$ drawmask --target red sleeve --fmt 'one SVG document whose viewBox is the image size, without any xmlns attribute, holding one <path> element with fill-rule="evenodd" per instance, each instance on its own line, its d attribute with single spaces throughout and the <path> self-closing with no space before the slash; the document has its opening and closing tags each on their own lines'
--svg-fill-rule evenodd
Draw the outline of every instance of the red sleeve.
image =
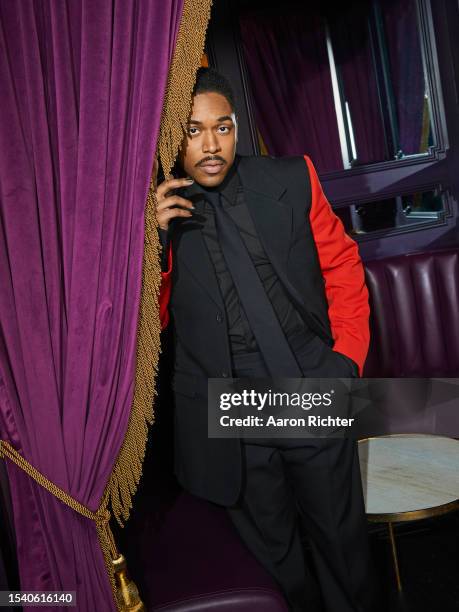
<svg viewBox="0 0 459 612">
<path fill-rule="evenodd" d="M 308 167 L 311 182 L 312 198 L 310 221 L 314 238 L 317 248 L 321 269 L 325 282 L 325 290 L 328 303 L 328 313 L 333 337 L 335 341 L 333 349 L 346 355 L 356 362 L 361 376 L 368 351 L 370 335 L 369 330 L 369 313 L 368 292 L 365 282 L 364 271 L 357 244 L 345 232 L 342 222 L 334 213 L 323 191 L 316 171 L 310 158 L 306 154 L 304 157 Z"/>
<path fill-rule="evenodd" d="M 168 251 L 168 268 L 167 272 L 161 272 L 161 281 L 159 297 L 159 309 L 161 325 L 161 330 L 164 330 L 167 326 L 169 322 L 169 315 L 168 306 L 170 298 L 172 283 L 172 247 L 171 240 L 169 240 Z"/>
</svg>

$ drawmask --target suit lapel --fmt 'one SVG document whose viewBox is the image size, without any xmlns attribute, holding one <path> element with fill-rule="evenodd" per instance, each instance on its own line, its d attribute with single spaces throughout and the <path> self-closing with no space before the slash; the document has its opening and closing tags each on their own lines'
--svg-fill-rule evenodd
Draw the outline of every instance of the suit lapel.
<svg viewBox="0 0 459 612">
<path fill-rule="evenodd" d="M 323 338 L 329 338 L 329 333 L 320 321 L 315 319 L 309 311 L 302 296 L 289 280 L 287 270 L 287 263 L 293 232 L 293 209 L 287 202 L 280 200 L 287 189 L 265 172 L 256 167 L 256 158 L 241 158 L 239 169 L 244 187 L 247 204 L 251 213 L 263 247 L 285 289 L 308 326 Z"/>
<path fill-rule="evenodd" d="M 244 189 L 245 201 L 251 215 L 261 243 L 267 255 L 278 275 L 285 276 L 287 260 L 291 242 L 293 217 L 292 206 L 280 200 L 287 189 L 262 169 L 256 162 L 258 158 L 242 157 L 239 164 L 238 170 Z"/>
<path fill-rule="evenodd" d="M 224 311 L 224 305 L 214 267 L 202 234 L 202 222 L 191 218 L 182 220 L 180 226 L 180 249 L 178 249 L 181 264 L 185 266 L 190 274 L 194 277 L 195 281 L 204 289 L 222 312 Z"/>
</svg>

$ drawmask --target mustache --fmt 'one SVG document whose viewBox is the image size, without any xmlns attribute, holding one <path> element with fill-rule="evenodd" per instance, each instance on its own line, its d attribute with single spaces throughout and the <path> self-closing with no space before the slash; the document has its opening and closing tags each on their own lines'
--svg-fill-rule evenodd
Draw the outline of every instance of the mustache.
<svg viewBox="0 0 459 612">
<path fill-rule="evenodd" d="M 198 167 L 205 163 L 209 161 L 219 161 L 226 164 L 227 163 L 225 159 L 220 156 L 216 155 L 212 155 L 214 156 L 209 156 L 204 158 L 198 162 L 195 166 Z"/>
</svg>

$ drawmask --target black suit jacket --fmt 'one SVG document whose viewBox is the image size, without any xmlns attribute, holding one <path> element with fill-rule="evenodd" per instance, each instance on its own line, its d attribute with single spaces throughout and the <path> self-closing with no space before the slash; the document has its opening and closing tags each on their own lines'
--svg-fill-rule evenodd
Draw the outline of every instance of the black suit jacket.
<svg viewBox="0 0 459 612">
<path fill-rule="evenodd" d="M 231 376 L 231 357 L 225 318 L 225 310 L 214 269 L 201 232 L 201 224 L 192 218 L 180 218 L 172 233 L 172 265 L 169 310 L 173 324 L 175 353 L 172 385 L 175 399 L 175 472 L 181 484 L 193 494 L 224 505 L 231 505 L 237 502 L 241 486 L 241 449 L 239 440 L 209 438 L 207 432 L 207 378 Z M 328 314 L 328 305 L 319 258 L 308 213 L 311 205 L 311 183 L 308 169 L 304 158 L 240 157 L 238 170 L 244 190 L 245 200 L 265 251 L 291 299 L 308 326 L 330 346 L 334 344 Z M 356 246 L 354 257 L 358 257 Z"/>
</svg>

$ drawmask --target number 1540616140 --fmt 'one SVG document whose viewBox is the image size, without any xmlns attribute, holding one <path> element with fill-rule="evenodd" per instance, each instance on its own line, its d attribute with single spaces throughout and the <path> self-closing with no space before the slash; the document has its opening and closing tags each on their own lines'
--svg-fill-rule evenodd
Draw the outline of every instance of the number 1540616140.
<svg viewBox="0 0 459 612">
<path fill-rule="evenodd" d="M 62 591 L 0 591 L 0 606 L 14 606 L 20 604 L 32 604 L 35 606 L 76 606 L 76 595 L 75 591 L 68 592 Z"/>
</svg>

